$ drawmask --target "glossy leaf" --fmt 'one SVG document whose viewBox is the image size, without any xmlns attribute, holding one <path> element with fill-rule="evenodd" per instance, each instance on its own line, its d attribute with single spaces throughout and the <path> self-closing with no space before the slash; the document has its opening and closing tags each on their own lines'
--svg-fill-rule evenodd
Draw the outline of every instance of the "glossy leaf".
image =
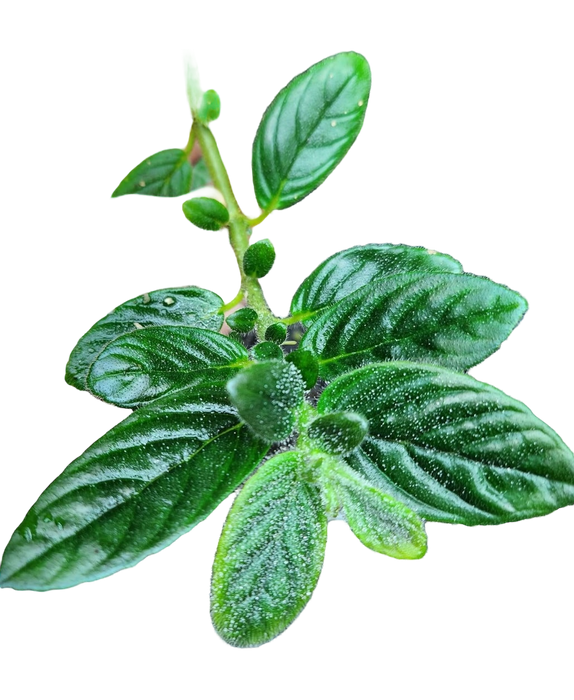
<svg viewBox="0 0 574 700">
<path fill-rule="evenodd" d="M 265 332 L 265 341 L 273 342 L 279 345 L 285 341 L 287 334 L 287 326 L 280 322 L 269 325 Z"/>
<path fill-rule="evenodd" d="M 216 630 L 225 641 L 237 647 L 254 647 L 269 641 L 285 630 L 305 607 L 316 585 L 322 567 L 327 533 L 327 522 L 318 488 L 299 478 L 300 458 L 296 453 L 289 452 L 278 455 L 267 462 L 249 479 L 233 504 L 222 533 L 214 562 L 211 593 L 211 615 Z"/>
<path fill-rule="evenodd" d="M 277 359 L 282 360 L 284 356 L 281 348 L 275 343 L 269 341 L 265 341 L 254 346 L 251 351 L 254 359 L 258 361 L 263 361 L 271 359 Z"/>
<path fill-rule="evenodd" d="M 368 433 L 368 422 L 362 415 L 351 412 L 336 412 L 320 416 L 311 423 L 308 429 L 309 437 L 318 442 L 325 451 L 330 454 L 347 454 L 359 446 Z"/>
<path fill-rule="evenodd" d="M 193 326 L 218 331 L 223 323 L 223 314 L 219 311 L 224 302 L 219 296 L 207 290 L 196 287 L 184 287 L 159 290 L 147 293 L 123 303 L 94 325 L 78 342 L 71 354 L 66 369 L 66 381 L 71 385 L 81 390 L 85 389 L 89 368 L 106 345 L 120 336 L 135 330 L 151 326 Z"/>
<path fill-rule="evenodd" d="M 198 190 L 211 184 L 211 176 L 203 158 L 201 158 L 193 165 L 192 182 L 190 191 Z"/>
<path fill-rule="evenodd" d="M 42 494 L 8 544 L 0 570 L 0 585 L 20 589 L 43 590 L 68 587 L 103 577 L 135 564 L 148 555 L 162 549 L 209 515 L 217 505 L 236 489 L 258 464 L 269 447 L 243 425 L 220 384 L 177 392 L 139 409 L 95 443 L 66 469 Z"/>
<path fill-rule="evenodd" d="M 188 156 L 182 149 L 168 149 L 157 153 L 147 158 L 134 168 L 122 181 L 111 196 L 116 197 L 129 194 L 140 194 L 167 197 L 174 197 L 186 194 L 191 191 L 192 175 L 192 167 L 188 160 Z"/>
<path fill-rule="evenodd" d="M 106 346 L 91 367 L 88 375 L 87 386 L 92 393 L 105 401 L 122 407 L 133 408 L 185 387 L 205 381 L 224 382 L 249 362 L 247 352 L 244 347 L 216 332 L 180 326 L 147 327 L 121 336 Z"/>
<path fill-rule="evenodd" d="M 262 210 L 284 209 L 303 199 L 321 184 L 343 158 L 357 137 L 362 126 L 369 96 L 371 81 L 369 65 L 363 56 L 352 52 L 338 54 L 319 62 L 295 78 L 281 90 L 266 111 L 260 124 L 253 145 L 252 169 L 257 200 Z"/>
<path fill-rule="evenodd" d="M 253 329 L 257 320 L 258 316 L 257 312 L 254 309 L 246 307 L 248 308 L 241 308 L 228 316 L 226 320 L 227 323 L 231 329 L 240 333 L 247 333 Z"/>
<path fill-rule="evenodd" d="M 315 312 L 325 309 L 366 285 L 392 275 L 408 272 L 425 272 L 434 273 L 445 272 L 458 273 L 462 272 L 462 265 L 450 256 L 420 247 L 386 244 L 371 244 L 349 248 L 334 254 L 318 266 L 302 283 L 293 298 L 291 305 L 291 314 L 304 316 L 306 326 L 311 323 Z"/>
<path fill-rule="evenodd" d="M 286 361 L 294 364 L 301 373 L 305 383 L 305 387 L 308 391 L 313 388 L 317 382 L 319 370 L 319 366 L 317 358 L 313 354 L 313 353 L 307 350 L 298 349 L 290 353 L 285 357 Z"/>
<path fill-rule="evenodd" d="M 415 512 L 368 482 L 356 471 L 341 460 L 330 459 L 324 461 L 322 484 L 330 512 L 335 515 L 341 510 L 352 531 L 365 546 L 379 553 L 400 559 L 419 559 L 427 552 L 427 540 L 423 521 Z"/>
<path fill-rule="evenodd" d="M 343 410 L 359 412 L 369 420 L 369 436 L 347 459 L 348 463 L 381 490 L 402 501 L 425 519 L 470 525 L 503 523 L 546 514 L 558 508 L 574 503 L 574 456 L 554 431 L 533 415 L 527 407 L 496 389 L 465 375 L 434 366 L 405 363 L 389 363 L 369 366 L 344 375 L 328 386 L 319 400 L 318 409 L 321 413 Z"/>
<path fill-rule="evenodd" d="M 226 207 L 218 201 L 214 199 L 206 197 L 197 197 L 186 201 L 182 205 L 182 209 L 185 216 L 192 224 L 204 230 L 214 231 L 218 231 L 228 223 L 229 219 L 229 213 Z"/>
<path fill-rule="evenodd" d="M 351 369 L 373 362 L 400 360 L 434 363 L 458 370 L 466 370 L 482 361 L 496 350 L 520 321 L 527 308 L 526 301 L 517 293 L 488 279 L 465 274 L 435 274 L 405 273 L 368 284 L 321 314 L 303 337 L 300 347 L 311 351 L 319 358 L 320 376 L 328 380 Z"/>
<path fill-rule="evenodd" d="M 242 418 L 260 438 L 273 442 L 280 441 L 290 436 L 295 426 L 297 408 L 302 404 L 304 395 L 304 385 L 300 372 L 291 364 L 281 361 L 272 360 L 252 365 L 242 370 L 228 382 L 227 387 L 232 401 Z"/>
</svg>

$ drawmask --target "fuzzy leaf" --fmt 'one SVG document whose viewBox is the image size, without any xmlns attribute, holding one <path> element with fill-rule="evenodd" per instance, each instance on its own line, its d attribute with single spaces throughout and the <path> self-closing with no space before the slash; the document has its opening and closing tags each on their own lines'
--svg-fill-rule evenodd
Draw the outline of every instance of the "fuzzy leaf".
<svg viewBox="0 0 574 700">
<path fill-rule="evenodd" d="M 313 421 L 308 429 L 309 437 L 318 442 L 328 454 L 347 454 L 359 446 L 368 433 L 368 423 L 362 415 L 350 412 L 335 412 L 320 416 Z"/>
<path fill-rule="evenodd" d="M 185 216 L 190 222 L 201 229 L 212 231 L 218 231 L 228 223 L 229 219 L 229 213 L 226 207 L 218 201 L 212 198 L 204 197 L 197 197 L 186 201 L 182 205 L 182 209 Z"/>
<path fill-rule="evenodd" d="M 192 175 L 192 167 L 188 160 L 187 154 L 181 149 L 168 149 L 157 153 L 147 158 L 132 170 L 122 181 L 111 196 L 116 197 L 129 194 L 140 194 L 167 197 L 174 197 L 186 194 L 191 191 Z"/>
</svg>

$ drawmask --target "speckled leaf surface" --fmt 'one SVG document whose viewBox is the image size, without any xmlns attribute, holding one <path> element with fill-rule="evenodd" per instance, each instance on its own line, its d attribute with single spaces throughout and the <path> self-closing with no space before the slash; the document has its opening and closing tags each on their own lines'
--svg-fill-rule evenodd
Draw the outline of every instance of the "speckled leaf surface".
<svg viewBox="0 0 574 700">
<path fill-rule="evenodd" d="M 388 244 L 370 244 L 353 247 L 336 253 L 323 262 L 305 279 L 296 292 L 291 303 L 291 314 L 304 316 L 306 325 L 310 325 L 316 312 L 325 309 L 366 285 L 391 275 L 409 272 L 443 272 L 458 273 L 462 272 L 462 265 L 450 256 L 420 247 Z"/>
<path fill-rule="evenodd" d="M 135 330 L 150 326 L 173 326 L 177 325 L 202 328 L 217 331 L 222 327 L 224 317 L 220 310 L 223 304 L 222 298 L 210 291 L 197 287 L 189 287 L 162 289 L 141 295 L 122 304 L 95 324 L 78 342 L 71 354 L 66 369 L 66 381 L 71 385 L 81 390 L 85 390 L 88 372 L 92 364 L 107 344 L 120 336 Z"/>
<path fill-rule="evenodd" d="M 12 537 L 4 554 L 0 571 L 0 586 L 21 589 L 43 590 L 68 587 L 107 576 L 121 569 L 132 566 L 148 555 L 162 549 L 202 520 L 252 472 L 266 452 L 268 445 L 255 437 L 240 420 L 228 400 L 223 386 L 214 386 L 181 391 L 141 408 L 106 434 L 76 460 L 45 490 Z"/>
<path fill-rule="evenodd" d="M 344 375 L 327 387 L 318 404 L 318 411 L 350 410 L 362 413 L 369 422 L 369 437 L 345 460 L 379 489 L 403 502 L 426 519 L 467 525 L 496 524 L 543 515 L 574 502 L 574 455 L 551 428 L 534 416 L 527 407 L 496 389 L 465 375 L 434 366 L 398 362 L 369 366 Z"/>
<path fill-rule="evenodd" d="M 206 381 L 219 382 L 227 380 L 249 362 L 247 351 L 238 343 L 216 332 L 182 326 L 155 326 L 134 331 L 119 337 L 107 345 L 91 366 L 87 382 L 88 389 L 96 396 L 107 402 L 121 407 L 132 408 L 142 405 L 181 388 Z"/>
<path fill-rule="evenodd" d="M 259 126 L 253 145 L 252 168 L 257 201 L 263 210 L 284 209 L 298 202 L 319 186 L 341 161 L 357 137 L 362 126 L 369 96 L 371 81 L 369 65 L 364 57 L 354 52 L 345 52 L 325 59 L 294 78 L 286 87 L 281 90 L 267 109 Z"/>
<path fill-rule="evenodd" d="M 365 546 L 377 552 L 399 559 L 419 559 L 427 552 L 427 540 L 423 522 L 417 514 L 401 502 L 390 496 L 371 484 L 356 471 L 340 459 L 331 459 L 324 460 L 322 486 L 330 514 L 337 515 L 341 511 L 351 530 Z"/>
<path fill-rule="evenodd" d="M 301 469 L 300 456 L 289 451 L 267 461 L 247 482 L 233 504 L 223 530 L 214 561 L 211 595 L 211 615 L 216 630 L 225 641 L 237 647 L 257 646 L 269 641 L 285 630 L 306 605 L 317 583 L 323 562 L 327 533 L 327 521 L 318 487 L 302 480 L 299 475 Z"/>
<path fill-rule="evenodd" d="M 321 315 L 302 338 L 301 347 L 318 356 L 320 377 L 331 379 L 346 371 L 373 362 L 400 360 L 434 363 L 458 370 L 466 370 L 482 361 L 496 350 L 521 320 L 527 308 L 526 302 L 518 293 L 484 278 L 466 274 L 437 274 L 405 273 L 391 276 L 363 287 L 336 304 Z"/>
</svg>

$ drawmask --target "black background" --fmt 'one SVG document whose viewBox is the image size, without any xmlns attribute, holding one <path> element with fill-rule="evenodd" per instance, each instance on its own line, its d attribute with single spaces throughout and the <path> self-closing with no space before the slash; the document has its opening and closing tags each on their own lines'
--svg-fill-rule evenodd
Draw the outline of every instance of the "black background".
<svg viewBox="0 0 574 700">
<path fill-rule="evenodd" d="M 327 185 L 304 204 L 267 222 L 260 231 L 275 238 L 282 258 L 265 286 L 276 310 L 283 313 L 294 285 L 328 252 L 357 241 L 393 239 L 431 245 L 458 255 L 471 270 L 486 272 L 524 291 L 532 300 L 533 312 L 502 352 L 475 372 L 528 401 L 540 415 L 566 434 L 571 422 L 561 397 L 572 385 L 567 366 L 571 344 L 565 340 L 569 292 L 565 260 L 553 248 L 548 222 L 549 203 L 537 165 L 537 149 L 520 141 L 529 126 L 525 106 L 528 97 L 515 82 L 510 90 L 502 69 L 512 63 L 499 55 L 498 67 L 486 60 L 447 61 L 441 49 L 387 53 L 378 45 L 353 39 L 354 45 L 368 53 L 375 65 L 377 80 L 368 126 L 352 154 Z M 86 72 L 68 65 L 68 94 L 58 91 L 62 121 L 49 135 L 45 155 L 53 165 L 45 175 L 46 211 L 35 215 L 37 240 L 25 291 L 37 300 L 31 318 L 18 321 L 28 341 L 20 345 L 18 365 L 13 432 L 19 446 L 8 461 L 1 522 L 7 536 L 38 492 L 100 433 L 122 415 L 64 387 L 60 372 L 68 349 L 89 323 L 122 298 L 156 285 L 193 281 L 212 287 L 228 298 L 235 289 L 235 270 L 223 236 L 204 236 L 182 222 L 176 203 L 132 199 L 109 204 L 105 199 L 121 175 L 144 155 L 163 145 L 182 143 L 186 128 L 176 44 L 131 57 L 117 48 L 113 57 L 101 49 Z M 342 628 L 355 637 L 400 621 L 404 609 L 408 625 L 428 616 L 439 621 L 440 613 L 478 616 L 488 600 L 488 614 L 514 610 L 513 591 L 535 586 L 543 602 L 551 599 L 553 580 L 562 575 L 573 515 L 567 511 L 542 522 L 490 530 L 431 528 L 433 551 L 425 563 L 414 566 L 393 564 L 363 552 L 341 525 L 334 527 L 326 578 L 309 613 L 278 648 L 307 649 Z M 222 649 L 208 633 L 204 603 L 209 558 L 220 521 L 220 514 L 165 554 L 116 579 L 59 596 L 14 596 L 12 605 L 42 609 L 47 617 L 69 607 L 88 605 L 98 610 L 110 604 L 138 624 L 132 601 L 143 600 L 148 616 L 184 616 L 185 626 L 214 651 Z M 264 62 L 256 49 L 234 50 L 232 61 L 225 44 L 198 46 L 206 84 L 218 87 L 225 97 L 225 116 L 216 129 L 243 205 L 253 211 L 248 174 L 248 146 L 258 114 L 277 88 L 299 68 L 339 46 L 325 40 L 289 48 L 266 46 Z M 572 244 L 560 242 L 565 259 Z"/>
</svg>

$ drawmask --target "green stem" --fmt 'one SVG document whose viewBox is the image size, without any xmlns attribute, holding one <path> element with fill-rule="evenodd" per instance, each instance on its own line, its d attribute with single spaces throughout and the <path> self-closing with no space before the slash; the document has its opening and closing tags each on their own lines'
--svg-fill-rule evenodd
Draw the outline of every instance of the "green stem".
<svg viewBox="0 0 574 700">
<path fill-rule="evenodd" d="M 241 288 L 236 296 L 236 297 L 226 304 L 222 306 L 219 310 L 220 313 L 225 313 L 231 310 L 241 302 L 243 298 L 244 294 L 243 290 Z"/>
</svg>

